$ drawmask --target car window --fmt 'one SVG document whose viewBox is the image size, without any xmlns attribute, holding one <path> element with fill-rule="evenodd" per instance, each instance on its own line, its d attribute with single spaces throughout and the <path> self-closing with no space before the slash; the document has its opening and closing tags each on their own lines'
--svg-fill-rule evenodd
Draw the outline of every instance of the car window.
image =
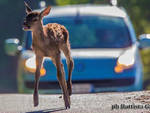
<svg viewBox="0 0 150 113">
<path fill-rule="evenodd" d="M 127 26 L 125 23 L 123 18 L 118 17 L 100 16 L 81 16 L 71 17 L 66 16 L 62 17 L 48 18 L 44 19 L 44 24 L 51 23 L 58 23 L 64 25 L 68 30 L 72 49 L 73 48 L 123 48 L 127 47 L 131 45 L 131 40 Z M 31 41 L 30 43 L 28 42 L 30 47 Z"/>
</svg>

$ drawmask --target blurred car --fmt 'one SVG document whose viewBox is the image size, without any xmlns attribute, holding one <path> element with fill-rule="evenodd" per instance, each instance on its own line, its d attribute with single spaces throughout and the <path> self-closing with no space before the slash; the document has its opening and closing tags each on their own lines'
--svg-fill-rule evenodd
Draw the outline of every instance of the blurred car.
<svg viewBox="0 0 150 113">
<path fill-rule="evenodd" d="M 141 60 L 139 53 L 139 49 L 146 48 L 150 46 L 150 40 L 149 35 L 141 35 L 142 37 L 138 42 L 136 39 L 136 35 L 133 28 L 130 20 L 125 10 L 116 6 L 108 5 L 73 5 L 71 6 L 57 7 L 53 7 L 49 15 L 44 18 L 43 21 L 44 24 L 51 23 L 58 23 L 64 25 L 69 31 L 70 39 L 72 50 L 72 55 L 75 64 L 72 76 L 73 88 L 73 93 L 83 93 L 113 91 L 137 91 L 142 90 L 143 78 L 143 72 Z M 19 92 L 24 93 L 32 92 L 34 87 L 35 58 L 35 54 L 33 52 L 31 47 L 32 39 L 31 32 L 25 32 L 25 36 L 22 44 L 20 47 L 18 39 L 7 39 L 5 47 L 7 54 L 14 55 L 19 54 L 19 61 L 17 79 L 18 77 L 18 88 Z M 57 80 L 56 73 L 56 69 L 52 62 L 50 58 L 44 58 L 44 68 L 41 69 L 41 76 L 40 80 L 39 89 L 41 93 L 61 93 L 60 88 Z M 66 59 L 62 53 L 62 61 L 64 64 L 66 75 L 67 79 L 67 70 Z"/>
</svg>

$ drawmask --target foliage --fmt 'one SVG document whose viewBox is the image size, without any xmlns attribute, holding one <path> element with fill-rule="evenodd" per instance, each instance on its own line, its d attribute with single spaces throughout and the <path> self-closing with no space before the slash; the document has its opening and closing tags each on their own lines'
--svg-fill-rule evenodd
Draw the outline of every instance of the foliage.
<svg viewBox="0 0 150 113">
<path fill-rule="evenodd" d="M 57 5 L 62 5 L 75 4 L 82 4 L 90 2 L 90 0 L 56 0 Z"/>
</svg>

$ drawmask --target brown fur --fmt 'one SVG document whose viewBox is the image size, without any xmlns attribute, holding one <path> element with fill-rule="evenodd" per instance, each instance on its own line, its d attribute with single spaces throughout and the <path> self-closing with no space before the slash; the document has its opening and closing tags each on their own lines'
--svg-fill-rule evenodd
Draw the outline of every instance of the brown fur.
<svg viewBox="0 0 150 113">
<path fill-rule="evenodd" d="M 33 51 L 35 52 L 36 56 L 36 66 L 35 79 L 34 98 L 34 106 L 37 106 L 39 102 L 38 99 L 38 89 L 40 74 L 40 70 L 42 66 L 43 59 L 46 55 L 46 57 L 50 57 L 52 60 L 57 69 L 57 77 L 60 85 L 63 92 L 63 96 L 66 108 L 70 108 L 70 96 L 72 92 L 72 86 L 71 75 L 73 68 L 74 63 L 73 62 L 70 51 L 69 34 L 66 28 L 62 25 L 55 23 L 48 24 L 44 26 L 43 27 L 42 20 L 41 22 L 43 16 L 45 16 L 49 13 L 50 9 L 50 7 L 48 7 L 43 11 L 41 13 L 37 12 L 32 12 L 31 8 L 25 3 L 27 15 L 24 24 L 24 29 L 27 30 L 31 30 L 33 39 L 32 44 Z M 65 56 L 66 56 L 69 74 L 68 75 L 69 77 L 67 82 L 66 84 L 65 76 L 64 67 L 61 61 L 61 52 L 62 50 Z"/>
</svg>

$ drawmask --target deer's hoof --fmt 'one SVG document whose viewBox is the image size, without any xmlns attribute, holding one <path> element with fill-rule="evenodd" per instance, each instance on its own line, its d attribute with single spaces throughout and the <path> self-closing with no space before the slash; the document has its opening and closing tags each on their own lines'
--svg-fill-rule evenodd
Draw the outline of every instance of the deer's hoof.
<svg viewBox="0 0 150 113">
<path fill-rule="evenodd" d="M 38 97 L 36 95 L 34 98 L 34 107 L 37 107 L 39 103 Z"/>
<path fill-rule="evenodd" d="M 66 109 L 70 109 L 71 102 L 70 101 L 70 97 L 69 97 L 65 99 L 65 105 Z"/>
<path fill-rule="evenodd" d="M 69 103 L 65 103 L 65 105 L 66 109 L 70 109 L 70 103 L 68 102 Z"/>
<path fill-rule="evenodd" d="M 39 103 L 36 101 L 34 103 L 34 107 L 37 107 Z"/>
<path fill-rule="evenodd" d="M 70 105 L 65 107 L 67 108 L 65 109 L 70 109 Z"/>
</svg>

